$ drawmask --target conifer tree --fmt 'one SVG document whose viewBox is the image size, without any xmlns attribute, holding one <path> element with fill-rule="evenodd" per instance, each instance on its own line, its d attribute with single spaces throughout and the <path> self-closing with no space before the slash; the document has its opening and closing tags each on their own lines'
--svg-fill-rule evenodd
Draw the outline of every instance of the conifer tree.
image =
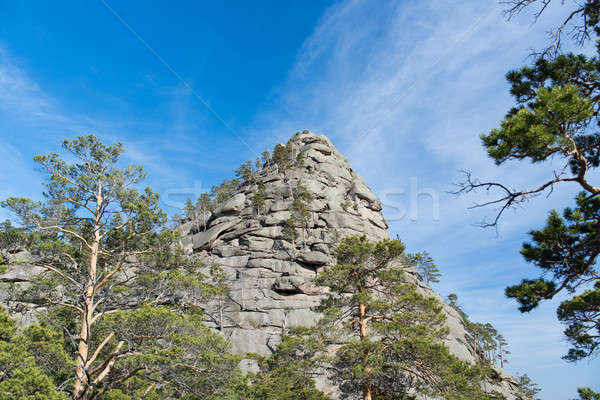
<svg viewBox="0 0 600 400">
<path fill-rule="evenodd" d="M 259 181 L 257 185 L 257 190 L 253 193 L 252 204 L 258 216 L 261 216 L 262 211 L 264 207 L 266 195 L 264 182 L 260 181 Z"/>
<path fill-rule="evenodd" d="M 291 147 L 281 144 L 277 144 L 274 149 L 272 156 L 272 160 L 278 167 L 280 173 L 288 170 L 292 165 L 292 160 Z"/>
<path fill-rule="evenodd" d="M 429 285 L 432 283 L 439 283 L 440 281 L 441 274 L 434 261 L 427 251 L 422 252 L 414 254 L 410 254 L 406 257 L 410 263 L 415 266 L 419 275 L 424 282 Z"/>
<path fill-rule="evenodd" d="M 498 166 L 514 160 L 531 162 L 541 168 L 548 168 L 550 158 L 564 166 L 558 170 L 547 169 L 547 178 L 522 189 L 515 189 L 508 183 L 478 180 L 467 173 L 457 193 L 466 193 L 479 190 L 498 194 L 494 198 L 475 207 L 494 206 L 499 210 L 491 220 L 482 222 L 483 227 L 496 227 L 505 211 L 542 195 L 550 195 L 557 185 L 573 185 L 576 189 L 574 206 L 565 208 L 563 212 L 551 211 L 544 227 L 529 231 L 530 240 L 522 245 L 521 253 L 526 261 L 540 269 L 539 278 L 524 279 L 519 283 L 506 288 L 506 295 L 518 301 L 520 312 L 530 312 L 541 303 L 562 294 L 569 296 L 557 309 L 557 317 L 565 326 L 565 335 L 571 346 L 564 359 L 574 361 L 593 356 L 600 348 L 600 275 L 595 264 L 600 251 L 600 186 L 595 182 L 597 169 L 600 165 L 600 135 L 596 129 L 600 122 L 600 1 L 586 0 L 580 2 L 563 2 L 569 9 L 565 20 L 553 31 L 554 39 L 546 48 L 534 55 L 532 64 L 509 72 L 506 76 L 516 104 L 508 112 L 497 128 L 481 136 L 483 147 Z M 503 3 L 508 5 L 508 15 L 513 16 L 525 9 L 537 8 L 536 18 L 545 11 L 552 0 L 510 0 Z M 596 40 L 596 51 L 592 56 L 561 52 L 566 30 L 571 31 L 577 45 L 582 45 L 591 40 Z"/>
<path fill-rule="evenodd" d="M 595 392 L 589 388 L 578 388 L 579 399 L 573 399 L 576 400 L 600 400 L 600 393 Z"/>
<path fill-rule="evenodd" d="M 508 362 L 506 358 L 506 356 L 510 354 L 510 352 L 508 349 L 508 344 L 505 338 L 500 334 L 499 333 L 496 337 L 498 351 L 497 356 L 498 359 L 502 368 L 504 367 L 504 364 Z"/>
<path fill-rule="evenodd" d="M 311 216 L 310 207 L 312 200 L 312 196 L 308 190 L 302 185 L 301 181 L 297 181 L 296 186 L 293 191 L 293 199 L 291 209 L 292 217 L 297 224 L 299 224 L 302 234 L 304 244 L 306 244 L 306 240 Z"/>
<path fill-rule="evenodd" d="M 255 170 L 254 165 L 252 161 L 248 160 L 238 168 L 235 172 L 236 177 L 243 182 L 247 182 L 252 183 L 254 182 L 255 174 Z"/>
<path fill-rule="evenodd" d="M 199 196 L 196 202 L 196 207 L 199 211 L 202 219 L 203 230 L 206 231 L 206 227 L 208 218 L 214 210 L 213 202 L 212 202 L 209 194 L 205 192 Z"/>
<path fill-rule="evenodd" d="M 240 182 L 236 179 L 230 179 L 232 180 L 225 179 L 220 185 L 212 186 L 210 196 L 212 200 L 212 207 L 216 209 L 222 205 L 234 195 Z"/>
<path fill-rule="evenodd" d="M 264 166 L 269 167 L 270 167 L 271 163 L 271 153 L 270 155 L 269 151 L 264 151 L 261 156 L 261 160 Z"/>
<path fill-rule="evenodd" d="M 195 227 L 196 231 L 200 231 L 198 213 L 196 206 L 191 199 L 191 198 L 188 197 L 184 208 L 186 217 L 190 219 L 190 220 Z"/>
<path fill-rule="evenodd" d="M 541 390 L 538 386 L 527 374 L 523 374 L 518 376 L 517 377 L 521 391 L 525 396 L 529 400 L 541 400 L 536 396 Z"/>
<path fill-rule="evenodd" d="M 330 289 L 317 309 L 325 314 L 314 329 L 295 329 L 290 338 L 286 338 L 273 356 L 279 360 L 286 360 L 307 373 L 319 367 L 329 370 L 331 379 L 338 384 L 344 398 L 377 399 L 410 398 L 412 393 L 439 395 L 447 399 L 471 399 L 483 397 L 478 385 L 481 374 L 479 368 L 460 361 L 440 342 L 447 335 L 443 324 L 444 316 L 436 299 L 420 296 L 413 285 L 405 283 L 401 263 L 404 257 L 404 246 L 399 240 L 385 240 L 375 243 L 363 237 L 346 237 L 334 252 L 338 264 L 320 272 L 315 282 Z"/>
</svg>

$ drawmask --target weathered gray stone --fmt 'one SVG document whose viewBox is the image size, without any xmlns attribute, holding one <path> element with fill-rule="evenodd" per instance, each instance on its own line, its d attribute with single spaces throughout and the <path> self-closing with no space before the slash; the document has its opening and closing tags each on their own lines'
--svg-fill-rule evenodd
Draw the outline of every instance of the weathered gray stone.
<svg viewBox="0 0 600 400">
<path fill-rule="evenodd" d="M 213 239 L 212 253 L 220 255 L 223 264 L 235 266 L 235 279 L 230 282 L 231 294 L 239 311 L 230 317 L 240 326 L 227 331 L 235 351 L 268 354 L 278 342 L 280 334 L 292 327 L 314 323 L 320 316 L 311 309 L 319 304 L 322 289 L 313 284 L 316 273 L 335 261 L 332 252 L 340 238 L 350 235 L 365 235 L 372 240 L 388 238 L 386 222 L 381 213 L 381 204 L 344 158 L 326 137 L 303 132 L 295 134 L 290 141 L 296 154 L 304 154 L 304 167 L 290 169 L 284 174 L 278 172 L 276 167 L 268 168 L 258 174 L 267 194 L 266 213 L 260 218 L 252 213 L 245 211 L 240 197 L 227 215 L 243 219 L 235 227 L 227 228 L 231 221 L 214 218 L 210 225 L 220 226 L 217 238 Z M 407 271 L 407 275 L 424 295 L 436 297 L 442 305 L 447 318 L 446 322 L 450 333 L 446 342 L 453 354 L 466 361 L 473 362 L 480 356 L 472 351 L 462 320 L 436 293 L 417 279 L 413 271 Z M 294 244 L 283 235 L 283 225 L 291 215 L 292 198 L 290 190 L 299 180 L 314 197 L 309 207 L 311 216 L 305 238 L 296 239 Z M 504 372 L 498 372 L 503 380 L 495 389 L 505 394 L 509 400 L 517 399 L 515 381 Z M 336 396 L 334 388 L 326 380 L 320 379 L 319 386 Z M 250 196 L 256 188 L 249 185 L 242 189 Z M 344 210 L 341 204 L 350 200 L 351 206 Z"/>
<path fill-rule="evenodd" d="M 240 239 L 240 245 L 247 248 L 252 251 L 262 251 L 271 250 L 273 247 L 274 241 L 273 239 L 257 236 L 247 236 Z"/>
<path fill-rule="evenodd" d="M 298 256 L 298 260 L 303 262 L 307 264 L 316 265 L 326 265 L 329 261 L 329 257 L 323 253 L 318 251 L 312 251 L 302 250 Z"/>
<path fill-rule="evenodd" d="M 238 193 L 230 199 L 214 213 L 217 215 L 223 215 L 239 211 L 243 209 L 245 205 L 245 195 L 242 193 Z"/>
<path fill-rule="evenodd" d="M 199 232 L 193 236 L 193 246 L 194 250 L 209 247 L 212 242 L 217 239 L 220 234 L 229 230 L 238 224 L 242 221 L 240 218 L 234 218 L 210 227 L 206 232 Z"/>
<path fill-rule="evenodd" d="M 321 289 L 314 285 L 310 279 L 309 281 L 306 277 L 298 276 L 286 276 L 277 278 L 273 284 L 273 290 L 279 293 L 283 292 L 286 293 L 294 293 L 315 294 L 319 294 Z"/>
</svg>

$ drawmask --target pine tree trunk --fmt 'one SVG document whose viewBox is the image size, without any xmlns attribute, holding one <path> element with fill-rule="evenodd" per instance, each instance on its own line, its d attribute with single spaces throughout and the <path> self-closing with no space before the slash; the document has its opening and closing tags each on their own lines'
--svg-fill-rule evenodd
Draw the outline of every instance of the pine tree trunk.
<svg viewBox="0 0 600 400">
<path fill-rule="evenodd" d="M 219 295 L 219 316 L 220 320 L 219 325 L 219 329 L 222 333 L 223 329 L 223 299 L 222 295 Z"/>
<path fill-rule="evenodd" d="M 366 306 L 367 305 L 361 304 L 359 306 L 359 314 L 360 336 L 360 340 L 362 341 L 366 340 L 367 334 Z M 363 382 L 363 400 L 372 400 L 372 389 L 370 384 L 366 382 Z M 367 372 L 369 372 L 369 368 L 367 368 Z"/>
<path fill-rule="evenodd" d="M 90 331 L 95 307 L 94 302 L 94 293 L 96 281 L 97 266 L 100 243 L 100 216 L 102 204 L 102 184 L 99 182 L 96 198 L 96 206 L 95 221 L 93 233 L 93 240 L 91 246 L 90 261 L 88 269 L 86 285 L 84 295 L 84 312 L 82 316 L 80 334 L 78 340 L 76 367 L 72 393 L 75 400 L 83 400 L 87 399 L 89 394 L 88 387 L 88 377 L 86 369 L 86 364 L 88 360 L 91 337 Z"/>
</svg>

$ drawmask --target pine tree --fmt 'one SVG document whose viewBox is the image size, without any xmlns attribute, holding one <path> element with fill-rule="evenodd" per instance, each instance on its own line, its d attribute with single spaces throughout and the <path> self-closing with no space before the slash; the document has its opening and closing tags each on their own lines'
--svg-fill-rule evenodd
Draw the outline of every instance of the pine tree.
<svg viewBox="0 0 600 400">
<path fill-rule="evenodd" d="M 441 274 L 434 261 L 427 251 L 422 252 L 414 254 L 410 254 L 406 257 L 411 265 L 415 266 L 419 275 L 424 282 L 429 285 L 432 283 L 439 283 L 440 281 Z"/>
<path fill-rule="evenodd" d="M 193 225 L 195 225 L 196 231 L 200 231 L 198 214 L 196 206 L 188 196 L 184 209 L 185 209 L 185 215 L 189 218 Z"/>
<path fill-rule="evenodd" d="M 506 76 L 516 104 L 508 112 L 497 128 L 481 136 L 482 145 L 498 166 L 514 160 L 531 162 L 543 169 L 549 166 L 544 161 L 552 159 L 565 166 L 561 171 L 547 170 L 547 178 L 521 190 L 514 190 L 512 184 L 475 179 L 468 172 L 457 193 L 466 193 L 481 190 L 498 195 L 479 207 L 493 205 L 499 210 L 490 221 L 482 221 L 483 227 L 496 227 L 505 211 L 541 195 L 550 195 L 557 185 L 575 185 L 575 207 L 565 208 L 563 212 L 551 210 L 544 228 L 529 231 L 530 241 L 524 243 L 521 252 L 525 260 L 541 270 L 538 278 L 524 279 L 519 283 L 506 288 L 506 295 L 518 301 L 520 312 L 529 312 L 543 302 L 565 293 L 570 297 L 562 302 L 557 311 L 558 318 L 565 326 L 565 335 L 571 346 L 564 359 L 574 361 L 593 356 L 600 348 L 600 274 L 595 266 L 600 250 L 600 187 L 594 182 L 600 162 L 600 133 L 592 128 L 600 124 L 600 18 L 600 1 L 586 0 L 573 6 L 569 2 L 568 18 L 554 32 L 554 39 L 548 47 L 535 55 L 532 64 L 509 72 Z M 597 40 L 596 52 L 593 56 L 561 52 L 561 46 L 565 30 L 571 29 L 578 45 L 582 45 L 591 39 Z M 513 16 L 525 9 L 539 6 L 537 17 L 545 11 L 550 0 L 509 0 L 508 15 Z"/>
<path fill-rule="evenodd" d="M 330 289 L 317 309 L 325 314 L 314 329 L 297 329 L 292 331 L 292 336 L 284 340 L 273 356 L 285 365 L 291 364 L 308 374 L 316 368 L 323 367 L 330 371 L 330 378 L 338 384 L 344 397 L 366 399 L 409 398 L 414 391 L 423 394 L 440 395 L 447 399 L 472 399 L 482 395 L 478 385 L 481 374 L 479 368 L 460 361 L 440 342 L 447 335 L 443 324 L 444 316 L 436 299 L 421 296 L 413 285 L 405 283 L 401 263 L 405 246 L 398 240 L 385 240 L 375 243 L 363 237 L 346 237 L 334 252 L 338 263 L 322 272 L 316 277 L 316 283 Z"/>
<path fill-rule="evenodd" d="M 175 287 L 181 290 L 184 284 L 194 281 L 204 291 L 211 287 L 204 279 L 199 263 L 182 255 L 175 232 L 162 229 L 167 217 L 158 205 L 159 196 L 147 187 L 141 194 L 136 189 L 145 176 L 142 166 L 117 167 L 123 148 L 121 143 L 108 147 L 92 135 L 64 141 L 63 148 L 76 162 L 71 165 L 56 153 L 36 156 L 35 160 L 47 174 L 45 201 L 37 202 L 24 198 L 9 198 L 1 204 L 12 211 L 37 238 L 29 248 L 36 258 L 30 263 L 47 271 L 32 279 L 31 284 L 15 295 L 19 301 L 33 303 L 48 308 L 47 319 L 67 334 L 73 364 L 67 386 L 73 400 L 94 400 L 118 391 L 135 393 L 130 398 L 141 398 L 143 393 L 165 399 L 178 392 L 182 397 L 210 389 L 224 395 L 239 376 L 237 365 L 239 358 L 227 354 L 228 344 L 218 335 L 203 327 L 201 310 L 185 301 L 173 306 L 172 295 Z"/>
<path fill-rule="evenodd" d="M 600 393 L 595 392 L 589 388 L 578 388 L 579 399 L 572 399 L 575 400 L 600 400 Z"/>
<path fill-rule="evenodd" d="M 209 194 L 205 192 L 199 196 L 196 202 L 196 208 L 199 210 L 202 221 L 203 230 L 206 231 L 207 223 L 208 218 L 214 210 L 213 203 Z"/>
<path fill-rule="evenodd" d="M 306 245 L 306 240 L 308 232 L 308 227 L 311 217 L 310 207 L 312 200 L 312 196 L 308 190 L 304 187 L 300 181 L 297 181 L 296 186 L 293 190 L 293 199 L 291 207 L 291 210 L 293 221 L 300 225 L 304 245 Z"/>
<path fill-rule="evenodd" d="M 290 146 L 288 146 L 281 144 L 277 144 L 274 149 L 272 156 L 272 160 L 278 167 L 280 173 L 287 171 L 292 165 L 292 154 Z"/>
<path fill-rule="evenodd" d="M 268 167 L 266 168 L 270 167 L 271 163 L 271 154 L 268 152 L 270 151 L 264 151 L 261 156 L 261 160 L 264 166 Z"/>
<path fill-rule="evenodd" d="M 254 164 L 249 160 L 240 166 L 235 172 L 236 177 L 243 182 L 253 183 L 255 178 L 255 171 Z"/>
<path fill-rule="evenodd" d="M 266 196 L 265 187 L 264 183 L 260 180 L 257 185 L 257 190 L 253 193 L 252 204 L 257 214 L 260 216 L 264 207 L 265 203 Z"/>
<path fill-rule="evenodd" d="M 510 352 L 507 347 L 508 347 L 508 344 L 505 338 L 501 334 L 497 334 L 496 339 L 498 347 L 497 357 L 500 362 L 500 365 L 503 369 L 504 365 L 504 364 L 508 362 L 506 358 L 506 356 L 510 354 Z"/>
<path fill-rule="evenodd" d="M 235 193 L 240 182 L 236 179 L 227 180 L 226 178 L 220 185 L 212 186 L 210 196 L 212 200 L 212 207 L 215 209 L 222 205 L 232 197 Z"/>
</svg>

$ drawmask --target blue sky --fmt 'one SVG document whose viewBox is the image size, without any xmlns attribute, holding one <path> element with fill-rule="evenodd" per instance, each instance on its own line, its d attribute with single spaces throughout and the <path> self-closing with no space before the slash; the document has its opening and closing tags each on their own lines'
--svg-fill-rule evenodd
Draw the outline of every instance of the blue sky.
<svg viewBox="0 0 600 400">
<path fill-rule="evenodd" d="M 198 193 L 230 176 L 240 164 L 304 128 L 328 135 L 384 203 L 391 236 L 400 235 L 410 251 L 429 250 L 439 265 L 444 277 L 436 289 L 443 295 L 456 292 L 465 310 L 474 320 L 492 322 L 508 338 L 512 353 L 509 372 L 526 372 L 543 388 L 542 399 L 558 400 L 573 397 L 577 386 L 597 386 L 600 364 L 596 359 L 573 365 L 560 360 L 567 348 L 554 314 L 556 301 L 523 316 L 503 294 L 504 287 L 536 274 L 517 254 L 527 230 L 541 225 L 549 209 L 568 203 L 575 187 L 561 188 L 548 199 L 538 199 L 506 215 L 497 233 L 471 226 L 492 210 L 467 210 L 477 197 L 456 198 L 446 193 L 459 178 L 458 169 L 469 169 L 481 177 L 498 179 L 520 188 L 543 180 L 553 165 L 543 167 L 514 163 L 498 168 L 487 158 L 477 137 L 495 127 L 512 103 L 503 74 L 525 62 L 530 48 L 543 45 L 546 31 L 565 15 L 566 9 L 551 6 L 535 26 L 529 14 L 508 22 L 503 19 L 501 6 L 490 0 L 441 0 L 384 2 L 350 1 L 330 2 L 104 2 L 0 2 L 0 170 L 0 198 L 12 195 L 39 196 L 41 180 L 31 161 L 33 155 L 55 150 L 62 139 L 92 132 L 108 142 L 122 141 L 127 149 L 126 161 L 142 163 L 149 172 L 148 184 L 163 194 L 163 205 L 173 214 L 185 195 Z M 439 200 L 439 215 L 435 216 L 432 197 L 423 194 L 410 204 L 414 187 L 421 193 L 433 193 Z"/>
</svg>

